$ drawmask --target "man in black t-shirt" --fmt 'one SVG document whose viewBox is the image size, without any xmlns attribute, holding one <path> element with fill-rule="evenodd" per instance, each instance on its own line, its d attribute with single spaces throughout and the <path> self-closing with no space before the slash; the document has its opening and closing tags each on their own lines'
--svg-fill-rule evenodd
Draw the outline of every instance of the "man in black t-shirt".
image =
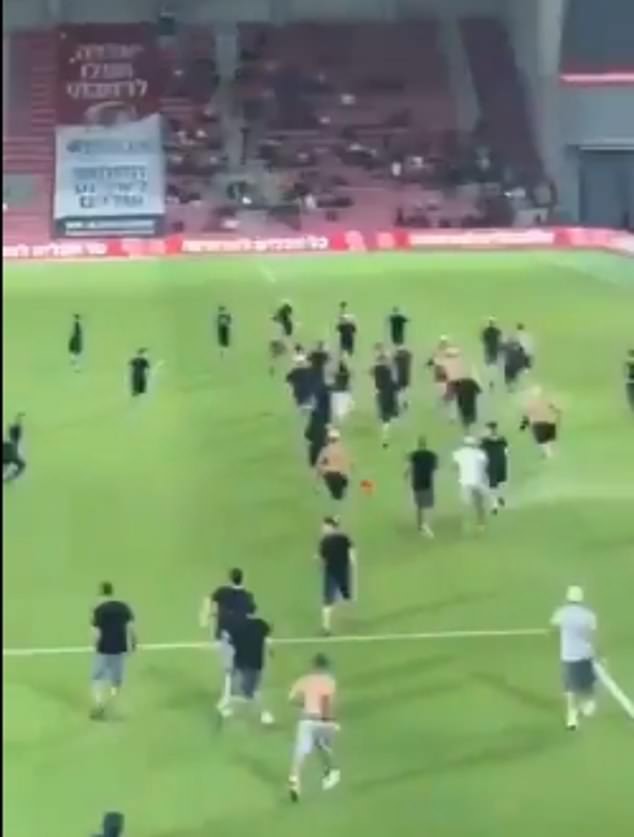
<svg viewBox="0 0 634 837">
<path fill-rule="evenodd" d="M 330 358 L 330 354 L 324 342 L 319 341 L 309 355 L 308 360 L 313 373 L 314 386 L 315 390 L 326 385 L 326 373 Z"/>
<path fill-rule="evenodd" d="M 231 314 L 225 306 L 221 304 L 218 308 L 216 315 L 216 334 L 221 356 L 224 356 L 225 351 L 231 346 L 233 319 Z"/>
<path fill-rule="evenodd" d="M 3 481 L 10 481 L 16 479 L 23 473 L 26 468 L 26 462 L 23 455 L 22 448 L 22 442 L 24 431 L 24 413 L 19 413 L 14 420 L 8 427 L 6 440 L 3 440 Z"/>
<path fill-rule="evenodd" d="M 630 349 L 627 356 L 625 364 L 625 375 L 626 395 L 630 408 L 634 413 L 634 349 Z"/>
<path fill-rule="evenodd" d="M 399 409 L 404 410 L 408 409 L 409 403 L 409 390 L 411 382 L 412 353 L 405 345 L 400 345 L 394 352 L 393 357 L 395 376 L 395 383 L 397 390 L 399 401 Z"/>
<path fill-rule="evenodd" d="M 68 350 L 71 360 L 71 364 L 75 371 L 80 371 L 81 367 L 81 361 L 84 349 L 84 336 L 83 323 L 80 315 L 76 313 L 73 317 L 70 336 L 68 342 Z"/>
<path fill-rule="evenodd" d="M 328 424 L 319 410 L 313 409 L 310 414 L 305 431 L 304 436 L 308 444 L 307 446 L 308 460 L 309 467 L 314 469 L 317 465 L 321 453 L 327 443 L 328 437 Z"/>
<path fill-rule="evenodd" d="M 95 656 L 92 675 L 93 705 L 91 718 L 99 720 L 104 718 L 108 700 L 116 698 L 123 684 L 125 657 L 136 649 L 136 638 L 134 628 L 134 615 L 131 609 L 125 602 L 115 599 L 113 585 L 105 581 L 100 588 L 100 602 L 93 611 L 92 622 L 95 645 Z M 108 697 L 105 691 L 106 683 L 111 689 Z"/>
<path fill-rule="evenodd" d="M 312 404 L 314 389 L 314 385 L 313 374 L 304 355 L 298 355 L 295 359 L 293 366 L 287 375 L 286 380 L 291 388 L 294 400 L 297 407 L 303 412 L 309 410 Z"/>
<path fill-rule="evenodd" d="M 344 310 L 340 315 L 336 327 L 339 337 L 339 347 L 341 355 L 345 354 L 351 357 L 354 356 L 357 330 L 357 325 L 353 315 Z"/>
<path fill-rule="evenodd" d="M 148 356 L 148 350 L 142 347 L 132 358 L 129 363 L 130 387 L 131 395 L 135 398 L 147 393 L 149 386 L 149 380 L 151 369 L 151 365 Z"/>
<path fill-rule="evenodd" d="M 293 336 L 294 330 L 294 324 L 293 320 L 294 314 L 294 310 L 292 305 L 288 300 L 284 300 L 273 316 L 273 320 L 280 326 L 283 339 L 288 340 Z"/>
<path fill-rule="evenodd" d="M 266 661 L 271 633 L 271 625 L 257 615 L 255 605 L 252 610 L 233 632 L 232 639 L 234 650 L 234 662 L 232 680 L 232 694 L 226 706 L 220 708 L 221 716 L 225 719 L 233 714 L 233 704 L 235 699 L 243 699 L 253 705 L 260 706 L 260 688 Z M 260 707 L 260 720 L 265 725 L 270 725 L 274 721 L 272 714 Z"/>
<path fill-rule="evenodd" d="M 387 448 L 389 444 L 389 435 L 392 420 L 398 416 L 397 387 L 391 363 L 382 346 L 377 346 L 377 353 L 374 365 L 371 370 L 375 388 L 378 413 L 382 428 L 382 439 L 383 447 Z"/>
<path fill-rule="evenodd" d="M 326 635 L 331 634 L 332 610 L 337 601 L 342 600 L 348 602 L 352 600 L 355 583 L 355 575 L 356 558 L 354 544 L 347 534 L 343 533 L 340 529 L 339 521 L 333 517 L 328 517 L 324 519 L 318 557 L 322 565 L 323 580 L 322 603 L 322 628 Z"/>
<path fill-rule="evenodd" d="M 487 433 L 482 439 L 480 445 L 487 458 L 487 477 L 493 504 L 492 510 L 493 514 L 497 514 L 499 510 L 505 507 L 505 499 L 503 495 L 508 478 L 508 440 L 498 432 L 498 426 L 496 422 L 489 422 L 487 426 Z"/>
<path fill-rule="evenodd" d="M 416 449 L 411 452 L 408 457 L 408 466 L 406 475 L 410 481 L 416 512 L 417 529 L 428 538 L 433 538 L 434 534 L 427 518 L 428 513 L 433 509 L 435 501 L 434 484 L 436 471 L 438 466 L 438 458 L 436 453 L 428 449 L 426 441 L 423 437 L 419 437 Z"/>
<path fill-rule="evenodd" d="M 390 336 L 392 344 L 396 347 L 403 345 L 405 342 L 405 335 L 406 327 L 409 321 L 407 317 L 402 313 L 398 307 L 394 307 L 388 318 Z"/>
<path fill-rule="evenodd" d="M 94 837 L 123 837 L 125 821 L 123 814 L 116 812 L 108 812 L 104 815 L 100 833 Z"/>
<path fill-rule="evenodd" d="M 487 373 L 489 388 L 493 390 L 495 383 L 495 368 L 499 363 L 502 351 L 503 335 L 501 330 L 494 319 L 490 318 L 481 333 L 481 337 Z"/>
<path fill-rule="evenodd" d="M 229 572 L 229 584 L 220 586 L 209 595 L 204 596 L 199 619 L 201 627 L 212 631 L 212 635 L 219 653 L 223 677 L 223 690 L 218 704 L 219 710 L 228 703 L 231 692 L 231 681 L 234 665 L 234 657 L 233 634 L 255 609 L 255 600 L 253 594 L 244 588 L 244 575 L 242 569 L 234 568 Z"/>
<path fill-rule="evenodd" d="M 455 401 L 459 417 L 466 432 L 477 422 L 478 414 L 477 409 L 478 399 L 482 391 L 480 386 L 473 376 L 458 379 L 454 382 L 453 387 Z"/>
</svg>

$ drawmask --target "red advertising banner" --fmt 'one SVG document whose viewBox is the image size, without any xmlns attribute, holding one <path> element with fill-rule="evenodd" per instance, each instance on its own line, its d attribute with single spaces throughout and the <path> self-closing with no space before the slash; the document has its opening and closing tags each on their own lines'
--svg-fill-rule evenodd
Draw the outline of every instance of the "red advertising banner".
<svg viewBox="0 0 634 837">
<path fill-rule="evenodd" d="M 164 238 L 130 238 L 63 240 L 34 245 L 22 244 L 3 246 L 3 261 L 57 261 L 62 260 L 145 259 L 173 257 L 213 256 L 235 254 L 311 254 L 411 250 L 455 250 L 478 251 L 526 249 L 581 249 L 606 250 L 634 257 L 634 235 L 610 230 L 563 227 L 559 228 L 524 230 L 493 229 L 487 230 L 422 231 L 392 230 L 368 234 L 353 230 L 343 231 L 326 236 L 308 235 L 292 235 L 281 237 L 205 237 L 171 236 Z"/>
<path fill-rule="evenodd" d="M 157 69 L 160 65 L 155 28 L 148 24 L 122 24 L 108 25 L 88 24 L 62 27 L 59 31 L 58 60 L 59 91 L 58 98 L 58 124 L 73 125 L 81 124 L 110 126 L 135 121 L 159 111 L 160 75 Z"/>
</svg>

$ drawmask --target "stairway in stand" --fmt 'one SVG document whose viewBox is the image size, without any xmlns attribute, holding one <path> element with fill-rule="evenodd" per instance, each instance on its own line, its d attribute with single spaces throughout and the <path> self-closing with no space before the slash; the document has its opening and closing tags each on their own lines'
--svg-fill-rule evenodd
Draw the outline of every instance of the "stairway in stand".
<svg viewBox="0 0 634 837">
<path fill-rule="evenodd" d="M 16 32 L 10 38 L 10 84 L 6 123 L 3 127 L 3 165 L 4 185 L 3 238 L 5 244 L 46 242 L 51 236 L 52 203 L 54 179 L 54 145 L 56 118 L 56 51 L 57 35 L 54 30 L 33 32 Z"/>
</svg>

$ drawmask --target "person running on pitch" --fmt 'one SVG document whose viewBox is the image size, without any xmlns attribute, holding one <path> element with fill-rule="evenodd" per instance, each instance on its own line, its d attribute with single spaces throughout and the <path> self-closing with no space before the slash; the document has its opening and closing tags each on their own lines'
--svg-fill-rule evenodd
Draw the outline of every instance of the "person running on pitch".
<svg viewBox="0 0 634 837">
<path fill-rule="evenodd" d="M 625 388 L 627 401 L 632 412 L 634 413 L 634 349 L 630 349 L 627 356 L 625 364 Z"/>
<path fill-rule="evenodd" d="M 305 413 L 311 409 L 313 403 L 314 387 L 314 383 L 313 372 L 304 354 L 296 353 L 293 359 L 293 366 L 286 376 L 286 380 L 291 389 L 295 403 L 300 412 Z"/>
<path fill-rule="evenodd" d="M 557 441 L 562 412 L 558 405 L 545 394 L 541 387 L 534 387 L 529 394 L 520 428 L 522 431 L 530 427 L 534 439 L 544 457 L 551 458 L 554 454 L 554 446 Z"/>
<path fill-rule="evenodd" d="M 488 501 L 487 470 L 487 456 L 479 447 L 475 438 L 469 436 L 464 439 L 462 446 L 453 455 L 453 460 L 458 470 L 458 475 L 462 498 L 465 507 L 474 511 L 478 527 L 482 528 L 485 525 Z"/>
<path fill-rule="evenodd" d="M 22 444 L 24 436 L 24 413 L 19 413 L 14 420 L 7 428 L 7 437 L 3 441 L 3 482 L 10 482 L 16 479 L 23 474 L 27 466 L 26 460 L 22 448 Z"/>
<path fill-rule="evenodd" d="M 551 619 L 551 625 L 560 632 L 560 652 L 566 713 L 566 729 L 573 731 L 578 728 L 580 713 L 588 718 L 594 715 L 596 711 L 595 689 L 596 679 L 595 669 L 596 649 L 597 616 L 584 602 L 584 593 L 581 587 L 574 585 L 568 588 L 564 605 L 558 608 Z"/>
<path fill-rule="evenodd" d="M 388 448 L 391 425 L 392 421 L 398 416 L 398 407 L 397 388 L 390 359 L 385 352 L 383 346 L 379 344 L 374 366 L 371 371 L 374 382 L 378 415 L 381 423 L 382 439 L 383 448 Z"/>
<path fill-rule="evenodd" d="M 80 371 L 84 352 L 84 327 L 81 315 L 75 314 L 72 321 L 70 337 L 68 343 L 68 349 L 71 365 L 76 372 Z"/>
<path fill-rule="evenodd" d="M 351 373 L 346 360 L 342 357 L 335 371 L 332 384 L 330 388 L 331 392 L 331 400 L 333 420 L 337 424 L 342 423 L 348 415 L 353 407 L 353 403 L 351 391 Z"/>
<path fill-rule="evenodd" d="M 399 345 L 395 350 L 393 354 L 393 359 L 398 402 L 399 410 L 406 411 L 409 406 L 409 391 L 411 383 L 412 352 L 404 345 Z"/>
<path fill-rule="evenodd" d="M 323 414 L 320 410 L 313 408 L 310 414 L 305 431 L 304 436 L 308 444 L 307 449 L 308 461 L 310 469 L 316 469 L 322 452 L 326 445 L 328 440 L 328 421 L 324 420 Z"/>
<path fill-rule="evenodd" d="M 496 422 L 489 422 L 487 426 L 487 432 L 480 441 L 480 445 L 487 458 L 487 475 L 492 505 L 492 513 L 496 514 L 505 507 L 506 503 L 504 494 L 508 478 L 508 440 L 498 432 L 498 426 Z"/>
<path fill-rule="evenodd" d="M 408 455 L 408 465 L 406 474 L 410 480 L 416 515 L 417 529 L 428 538 L 433 538 L 434 534 L 429 521 L 429 515 L 433 510 L 435 502 L 434 486 L 436 473 L 438 466 L 438 455 L 428 448 L 425 438 L 421 436 L 418 440 L 417 448 Z"/>
<path fill-rule="evenodd" d="M 322 536 L 319 543 L 318 558 L 321 564 L 322 574 L 322 629 L 325 635 L 330 635 L 332 628 L 332 613 L 335 606 L 338 602 L 350 602 L 355 598 L 356 578 L 356 552 L 354 544 L 350 537 L 341 529 L 339 519 L 332 516 L 324 518 L 322 529 Z"/>
<path fill-rule="evenodd" d="M 490 318 L 481 333 L 481 341 L 483 345 L 485 366 L 487 370 L 488 385 L 490 389 L 494 389 L 497 368 L 499 364 L 502 351 L 503 336 L 500 328 L 494 318 Z"/>
<path fill-rule="evenodd" d="M 453 382 L 453 389 L 456 406 L 459 418 L 465 431 L 469 431 L 478 421 L 478 399 L 482 392 L 480 385 L 475 376 L 467 374 L 465 377 L 461 377 Z"/>
<path fill-rule="evenodd" d="M 409 322 L 409 318 L 403 314 L 399 307 L 394 306 L 388 318 L 388 324 L 391 342 L 394 347 L 398 347 L 404 345 L 406 341 L 406 330 Z"/>
<path fill-rule="evenodd" d="M 336 326 L 339 338 L 339 350 L 341 354 L 350 357 L 354 355 L 355 351 L 357 330 L 358 330 L 355 317 L 347 311 L 347 303 L 341 303 L 339 317 Z"/>
<path fill-rule="evenodd" d="M 350 458 L 342 442 L 339 431 L 334 428 L 329 428 L 327 438 L 327 443 L 319 455 L 317 469 L 323 479 L 332 500 L 338 505 L 342 503 L 346 496 L 349 484 L 350 471 L 351 467 Z"/>
<path fill-rule="evenodd" d="M 216 329 L 216 336 L 217 342 L 220 352 L 220 356 L 223 357 L 230 347 L 232 340 L 232 333 L 233 319 L 231 313 L 224 305 L 220 305 L 217 310 L 215 319 Z"/>
<path fill-rule="evenodd" d="M 297 727 L 296 737 L 289 778 L 289 789 L 290 797 L 293 802 L 299 802 L 301 795 L 301 774 L 307 758 L 314 752 L 319 755 L 323 771 L 322 789 L 327 791 L 333 789 L 341 781 L 341 771 L 336 766 L 334 756 L 334 737 L 340 726 L 335 722 L 335 699 L 337 691 L 337 684 L 331 670 L 330 662 L 324 654 L 319 653 L 314 657 L 310 673 L 297 680 L 290 690 L 289 698 L 291 702 L 301 704 L 301 715 Z"/>
<path fill-rule="evenodd" d="M 258 615 L 255 602 L 242 620 L 234 624 L 231 634 L 233 650 L 233 659 L 231 679 L 231 687 L 228 694 L 223 695 L 224 700 L 218 708 L 222 720 L 232 716 L 237 701 L 246 702 L 249 707 L 258 709 L 261 723 L 266 726 L 274 724 L 274 718 L 271 712 L 263 708 L 261 698 L 261 687 L 267 660 L 271 654 L 270 639 L 272 630 L 270 624 Z"/>
</svg>

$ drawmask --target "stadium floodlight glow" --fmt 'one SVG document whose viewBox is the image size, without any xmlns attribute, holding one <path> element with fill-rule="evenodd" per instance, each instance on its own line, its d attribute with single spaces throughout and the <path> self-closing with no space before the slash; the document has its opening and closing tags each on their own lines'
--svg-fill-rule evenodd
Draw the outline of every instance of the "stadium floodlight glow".
<svg viewBox="0 0 634 837">
<path fill-rule="evenodd" d="M 564 84 L 575 85 L 634 85 L 634 70 L 625 70 L 623 71 L 589 72 L 564 72 L 560 74 L 560 79 Z"/>
</svg>

